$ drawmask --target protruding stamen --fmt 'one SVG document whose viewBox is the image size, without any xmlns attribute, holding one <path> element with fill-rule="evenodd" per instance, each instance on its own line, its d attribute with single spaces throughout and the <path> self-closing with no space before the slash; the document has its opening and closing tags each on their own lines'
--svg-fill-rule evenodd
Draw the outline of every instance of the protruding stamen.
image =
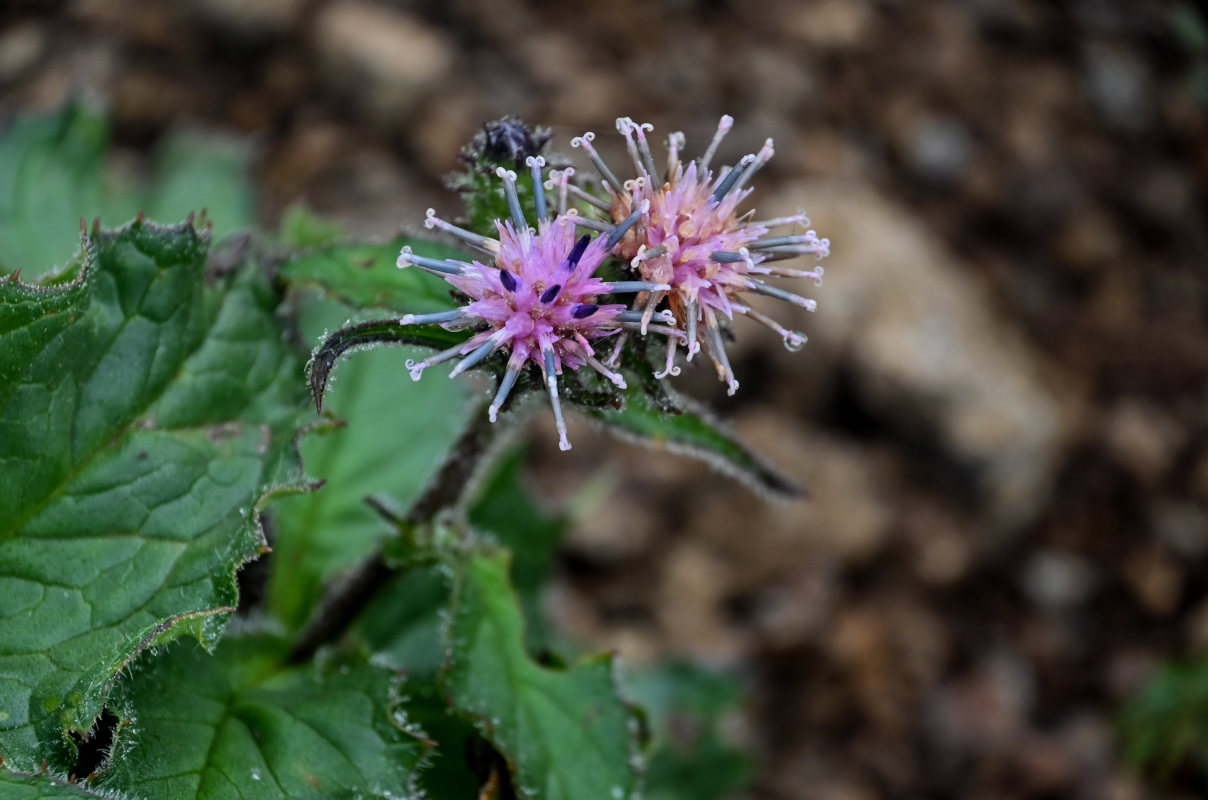
<svg viewBox="0 0 1208 800">
<path fill-rule="evenodd" d="M 644 334 L 653 317 L 655 309 L 666 295 L 666 291 L 652 291 L 648 295 L 641 319 L 642 333 Z"/>
<path fill-rule="evenodd" d="M 559 215 L 564 215 L 567 211 L 567 193 L 569 189 L 578 187 L 571 187 L 569 181 L 570 177 L 574 175 L 575 171 L 573 167 L 568 167 L 560 171 L 552 170 L 550 173 L 550 181 L 546 182 L 544 188 L 552 191 L 556 186 L 558 190 L 558 211 Z"/>
<path fill-rule="evenodd" d="M 465 275 L 465 267 L 454 262 L 420 256 L 413 254 L 409 246 L 404 246 L 396 262 L 396 266 L 401 269 L 409 265 L 413 265 L 437 274 L 448 275 Z"/>
<path fill-rule="evenodd" d="M 625 379 L 618 373 L 611 370 L 597 359 L 587 354 L 585 358 L 586 363 L 610 381 L 616 386 L 621 389 L 628 388 Z"/>
<path fill-rule="evenodd" d="M 543 222 L 549 219 L 543 185 L 542 168 L 547 164 L 543 156 L 528 156 L 525 164 L 530 167 L 531 173 L 532 188 L 537 216 L 539 221 Z"/>
<path fill-rule="evenodd" d="M 572 312 L 573 319 L 585 319 L 591 316 L 599 310 L 599 304 L 578 304 Z"/>
<path fill-rule="evenodd" d="M 571 446 L 567 437 L 567 431 L 560 403 L 554 353 L 552 349 L 547 349 L 543 351 L 546 384 L 552 407 L 559 436 L 559 448 L 563 451 L 570 450 Z"/>
<path fill-rule="evenodd" d="M 405 365 L 409 372 L 410 376 L 413 381 L 419 381 L 425 369 L 447 361 L 461 354 L 465 343 L 459 343 L 459 344 L 439 353 L 418 362 L 413 359 L 406 359 Z"/>
<path fill-rule="evenodd" d="M 776 287 L 768 285 L 759 281 L 751 280 L 749 288 L 756 293 L 782 300 L 812 312 L 816 310 L 817 304 L 815 300 L 803 297 Z"/>
<path fill-rule="evenodd" d="M 674 364 L 678 345 L 678 341 L 676 337 L 668 337 L 667 346 L 665 369 L 654 373 L 654 377 L 659 380 L 668 376 L 677 376 L 681 373 L 681 369 Z"/>
<path fill-rule="evenodd" d="M 637 268 L 642 263 L 648 260 L 659 257 L 668 253 L 667 245 L 661 244 L 647 250 L 644 244 L 639 247 L 639 252 L 631 261 L 631 266 Z"/>
<path fill-rule="evenodd" d="M 657 178 L 653 157 L 645 133 L 653 130 L 653 125 L 649 123 L 635 123 L 630 117 L 617 120 L 618 129 L 626 136 L 628 143 L 631 132 L 637 138 L 637 153 L 631 148 L 630 152 L 640 173 L 643 171 L 653 179 Z M 630 127 L 629 131 L 621 130 L 623 121 Z M 638 153 L 642 157 L 639 163 Z"/>
<path fill-rule="evenodd" d="M 652 324 L 647 327 L 647 333 L 657 333 L 668 336 L 672 336 L 680 339 L 684 339 L 684 332 L 678 329 L 661 325 Z M 641 322 L 621 322 L 617 324 L 622 328 L 628 330 L 641 332 Z"/>
<path fill-rule="evenodd" d="M 739 386 L 728 359 L 716 319 L 711 309 L 706 309 L 705 315 L 706 342 L 709 347 L 710 353 L 720 376 L 728 384 L 728 395 L 733 396 L 736 392 Z"/>
<path fill-rule="evenodd" d="M 724 198 L 729 191 L 734 187 L 745 172 L 745 168 L 757 158 L 754 154 L 749 154 L 743 157 L 737 165 L 726 173 L 724 177 L 720 179 L 712 196 L 712 200 L 719 201 Z"/>
<path fill-rule="evenodd" d="M 467 311 L 463 308 L 458 308 L 453 310 L 420 315 L 407 314 L 400 318 L 399 325 L 441 324 L 455 321 L 463 318 L 467 316 Z"/>
<path fill-rule="evenodd" d="M 749 245 L 750 249 L 757 250 L 794 245 L 807 244 L 816 244 L 821 241 L 815 231 L 810 231 L 805 234 L 768 237 L 757 240 Z"/>
<path fill-rule="evenodd" d="M 610 251 L 617 245 L 624 236 L 649 210 L 650 205 L 649 200 L 643 200 L 639 206 L 609 234 L 606 240 L 606 249 Z"/>
<path fill-rule="evenodd" d="M 504 191 L 512 221 L 518 233 L 522 234 L 528 231 L 528 226 L 522 212 L 516 188 L 516 173 L 499 166 L 496 170 L 496 175 L 503 180 Z"/>
<path fill-rule="evenodd" d="M 743 253 L 726 251 L 715 251 L 710 254 L 711 260 L 717 263 L 737 263 L 749 260 L 749 255 L 744 256 Z"/>
<path fill-rule="evenodd" d="M 796 215 L 774 218 L 766 220 L 748 222 L 746 226 L 757 226 L 767 228 L 771 228 L 786 225 L 799 225 L 804 227 L 810 225 L 810 220 L 805 214 L 802 208 Z"/>
<path fill-rule="evenodd" d="M 501 283 L 506 290 L 510 292 L 515 293 L 519 287 L 519 281 L 511 272 L 506 269 L 500 269 L 500 277 Z"/>
<path fill-rule="evenodd" d="M 449 234 L 475 248 L 493 255 L 499 253 L 500 243 L 494 239 L 471 232 L 440 219 L 436 215 L 435 209 L 429 208 L 426 213 L 425 227 L 429 229 L 437 228 Z"/>
<path fill-rule="evenodd" d="M 517 359 L 515 354 L 519 351 L 514 351 L 509 363 L 488 411 L 489 420 L 493 423 L 497 420 L 498 413 L 507 399 L 517 379 L 523 364 L 523 359 Z"/>
<path fill-rule="evenodd" d="M 685 322 L 685 333 L 687 340 L 687 360 L 691 361 L 695 353 L 699 351 L 699 346 L 697 334 L 698 318 L 700 311 L 699 303 L 696 297 L 692 297 L 687 304 L 685 313 L 686 317 Z"/>
<path fill-rule="evenodd" d="M 775 277 L 811 279 L 815 286 L 822 286 L 824 271 L 822 267 L 818 267 L 813 270 L 804 270 L 784 268 L 760 264 L 752 269 L 751 271 L 758 274 L 763 274 Z"/>
<path fill-rule="evenodd" d="M 611 204 L 605 200 L 570 183 L 567 188 L 572 195 L 605 212 L 611 212 Z"/>
<path fill-rule="evenodd" d="M 732 188 L 735 190 L 741 190 L 751 179 L 756 173 L 760 169 L 769 161 L 774 154 L 773 141 L 770 137 L 765 142 L 763 146 L 755 157 L 753 161 L 748 165 Z"/>
<path fill-rule="evenodd" d="M 546 289 L 540 296 L 540 302 L 543 304 L 550 304 L 556 299 L 562 288 L 562 284 L 556 284 Z"/>
<path fill-rule="evenodd" d="M 732 303 L 731 307 L 735 312 L 743 314 L 774 331 L 781 336 L 786 349 L 794 352 L 800 350 L 808 340 L 804 333 L 787 329 L 771 318 L 754 309 L 741 304 Z"/>
<path fill-rule="evenodd" d="M 616 319 L 623 322 L 636 322 L 644 326 L 649 324 L 649 319 L 645 318 L 645 311 L 627 310 L 618 313 Z M 668 310 L 663 310 L 657 314 L 657 320 L 672 326 L 676 321 L 673 313 Z"/>
<path fill-rule="evenodd" d="M 829 239 L 819 239 L 809 244 L 800 244 L 773 246 L 764 247 L 761 251 L 770 255 L 776 255 L 795 256 L 812 254 L 821 259 L 829 254 Z"/>
<path fill-rule="evenodd" d="M 629 334 L 623 331 L 617 338 L 613 349 L 605 363 L 610 366 L 616 367 L 619 362 L 619 357 L 624 345 L 627 341 Z"/>
<path fill-rule="evenodd" d="M 624 117 L 616 119 L 616 129 L 625 137 L 627 150 L 634 164 L 636 172 L 639 174 L 650 171 L 645 170 L 639 155 L 634 137 L 634 129 L 640 126 L 628 117 Z"/>
<path fill-rule="evenodd" d="M 644 281 L 618 281 L 614 282 L 605 282 L 608 291 L 614 293 L 626 293 L 648 291 L 666 291 L 671 289 L 670 284 Z"/>
<path fill-rule="evenodd" d="M 450 374 L 450 378 L 455 377 L 470 368 L 476 365 L 492 353 L 503 341 L 511 336 L 511 332 L 504 328 L 491 335 L 474 350 L 454 367 Z"/>
<path fill-rule="evenodd" d="M 729 115 L 723 115 L 720 120 L 718 127 L 711 142 L 706 151 L 699 161 L 698 170 L 699 174 L 703 177 L 707 172 L 710 164 L 721 142 L 733 126 L 734 119 Z"/>
<path fill-rule="evenodd" d="M 684 133 L 679 131 L 669 134 L 666 145 L 668 152 L 668 177 L 673 179 L 680 167 L 680 150 L 684 147 L 686 139 Z"/>
<path fill-rule="evenodd" d="M 622 194 L 624 191 L 622 182 L 617 177 L 609 168 L 592 145 L 595 136 L 594 132 L 589 131 L 578 137 L 572 138 L 571 147 L 582 147 L 586 152 L 607 186 L 616 194 Z"/>
<path fill-rule="evenodd" d="M 602 233 L 610 233 L 615 230 L 615 226 L 582 216 L 576 210 L 572 209 L 565 216 L 573 222 L 577 226 Z"/>
</svg>

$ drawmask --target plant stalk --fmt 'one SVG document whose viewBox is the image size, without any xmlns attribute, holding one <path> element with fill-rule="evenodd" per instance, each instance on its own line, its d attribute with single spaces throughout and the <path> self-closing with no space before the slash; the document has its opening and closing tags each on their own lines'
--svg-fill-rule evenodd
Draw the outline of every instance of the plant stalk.
<svg viewBox="0 0 1208 800">
<path fill-rule="evenodd" d="M 415 527 L 429 523 L 441 512 L 458 505 L 476 475 L 485 465 L 487 457 L 501 434 L 509 426 L 492 424 L 481 407 L 471 411 L 469 423 L 451 449 L 443 465 L 409 509 L 402 521 L 405 526 Z M 390 565 L 379 548 L 377 553 L 332 587 L 290 654 L 291 662 L 297 663 L 309 660 L 321 646 L 338 638 L 377 594 L 396 575 L 397 569 Z"/>
</svg>

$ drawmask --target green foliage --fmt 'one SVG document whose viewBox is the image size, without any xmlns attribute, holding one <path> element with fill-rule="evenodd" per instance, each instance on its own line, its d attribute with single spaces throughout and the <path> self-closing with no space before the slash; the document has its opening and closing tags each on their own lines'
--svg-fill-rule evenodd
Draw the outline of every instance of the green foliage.
<svg viewBox="0 0 1208 800">
<path fill-rule="evenodd" d="M 81 798 L 104 798 L 104 800 L 120 800 L 121 795 L 107 791 L 97 791 L 70 781 L 68 777 L 54 774 L 43 770 L 36 773 L 13 773 L 0 764 L 0 796 L 8 800 L 77 800 Z"/>
<path fill-rule="evenodd" d="M 421 736 L 403 729 L 395 713 L 398 675 L 356 659 L 334 659 L 293 667 L 282 666 L 288 643 L 267 634 L 226 636 L 212 656 L 196 646 L 176 645 L 168 654 L 140 667 L 116 690 L 113 705 L 133 720 L 139 737 L 127 745 L 120 730 L 113 763 L 95 782 L 96 786 L 121 790 L 135 796 L 165 798 L 270 798 L 337 797 L 394 798 L 410 795 L 412 779 L 429 744 Z"/>
<path fill-rule="evenodd" d="M 183 132 L 165 140 L 157 152 L 154 177 L 146 183 L 121 170 L 118 160 L 108 158 L 109 127 L 104 115 L 77 101 L 55 114 L 16 118 L 0 140 L 0 273 L 21 269 L 28 281 L 67 263 L 78 243 L 79 220 L 99 217 L 102 225 L 115 226 L 133 217 L 141 209 L 148 217 L 161 220 L 178 220 L 193 212 L 208 208 L 216 237 L 253 223 L 253 196 L 246 170 L 247 152 L 219 138 Z"/>
<path fill-rule="evenodd" d="M 1184 663 L 1171 663 L 1164 666 L 1125 707 L 1119 722 L 1127 760 L 1135 766 L 1165 776 L 1184 764 L 1190 764 L 1203 776 L 1208 778 L 1208 658 Z"/>
<path fill-rule="evenodd" d="M 418 269 L 398 270 L 394 261 L 403 243 L 430 257 L 466 257 L 444 245 L 424 242 L 347 243 L 340 228 L 297 208 L 288 212 L 277 240 L 232 235 L 211 247 L 211 237 L 251 225 L 253 203 L 242 150 L 208 137 L 181 135 L 162 144 L 151 180 L 133 181 L 109 155 L 106 120 L 78 103 L 55 115 L 15 120 L 0 140 L 0 778 L 0 798 L 410 797 L 475 798 L 490 784 L 502 796 L 560 799 L 634 796 L 645 746 L 642 716 L 621 699 L 612 657 L 589 657 L 562 669 L 539 603 L 566 520 L 535 505 L 523 479 L 524 448 L 505 450 L 450 514 L 404 523 L 473 413 L 465 387 L 433 372 L 413 383 L 402 364 L 418 348 L 450 348 L 466 335 L 433 326 L 401 327 L 382 315 L 438 311 L 456 304 L 447 283 Z M 715 732 L 734 695 L 702 675 L 666 673 L 632 688 L 655 709 L 650 791 L 660 797 L 718 797 L 741 784 L 744 762 Z M 762 487 L 778 490 L 775 474 L 696 409 L 688 409 L 638 363 L 625 364 L 633 388 L 622 396 L 592 377 L 567 382 L 567 396 L 625 435 L 720 460 Z M 396 570 L 337 639 L 305 659 L 293 647 L 334 583 L 381 547 L 397 559 Z M 117 224 L 138 212 L 175 219 L 208 205 L 215 227 L 134 222 L 114 231 L 93 228 L 72 260 L 80 216 Z M 245 619 L 222 636 L 240 600 L 235 573 L 272 546 L 271 555 L 246 578 Z M 318 420 L 306 401 L 306 351 L 322 339 L 310 362 L 311 388 L 330 391 Z M 384 342 L 407 348 L 360 353 L 335 369 L 342 356 Z M 670 733 L 689 718 L 701 734 L 687 741 Z M 306 493 L 298 450 L 320 490 Z M 478 210 L 503 200 L 495 184 Z M 271 498 L 269 541 L 259 524 Z M 526 174 L 521 199 L 532 214 Z M 111 753 L 96 750 L 112 734 Z"/>
<path fill-rule="evenodd" d="M 558 800 L 631 797 L 636 788 L 636 765 L 641 757 L 636 739 L 636 714 L 618 698 L 611 655 L 588 659 L 565 671 L 539 665 L 524 651 L 524 622 L 508 578 L 508 558 L 503 554 L 476 556 L 461 562 L 448 631 L 450 649 L 444 680 L 447 694 L 457 708 L 473 715 L 483 733 L 508 760 L 515 784 L 523 795 Z"/>
<path fill-rule="evenodd" d="M 118 231 L 90 235 L 73 283 L 45 290 L 10 280 L 0 284 L 0 352 L 5 353 L 0 413 L 0 629 L 0 752 L 19 769 L 34 769 L 49 752 L 60 769 L 71 759 L 64 731 L 88 731 L 115 676 L 142 650 L 187 632 L 211 646 L 237 602 L 234 570 L 264 550 L 256 511 L 268 491 L 296 481 L 290 444 L 299 421 L 298 360 L 285 350 L 273 319 L 276 298 L 252 272 L 205 287 L 206 238 L 188 225 L 168 228 L 137 222 Z"/>
<path fill-rule="evenodd" d="M 741 685 L 731 677 L 687 664 L 671 664 L 654 669 L 629 675 L 624 682 L 625 693 L 648 713 L 654 741 L 642 796 L 656 800 L 675 800 L 682 798 L 696 800 L 720 800 L 742 790 L 753 778 L 753 765 L 750 759 L 725 738 L 721 729 L 727 715 L 733 712 L 741 700 Z"/>
</svg>

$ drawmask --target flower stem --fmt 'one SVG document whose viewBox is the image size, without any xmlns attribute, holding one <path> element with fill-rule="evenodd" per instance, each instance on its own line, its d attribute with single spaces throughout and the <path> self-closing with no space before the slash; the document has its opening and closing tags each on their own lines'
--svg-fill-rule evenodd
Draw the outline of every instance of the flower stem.
<svg viewBox="0 0 1208 800">
<path fill-rule="evenodd" d="M 404 526 L 412 528 L 431 522 L 440 512 L 455 506 L 462 500 L 473 479 L 485 464 L 501 433 L 509 426 L 491 423 L 481 409 L 476 408 L 470 412 L 470 422 L 451 449 L 443 465 L 411 507 L 401 521 Z M 323 645 L 338 638 L 377 594 L 396 574 L 396 567 L 389 565 L 380 547 L 377 553 L 332 587 L 290 654 L 291 663 L 307 661 Z"/>
</svg>

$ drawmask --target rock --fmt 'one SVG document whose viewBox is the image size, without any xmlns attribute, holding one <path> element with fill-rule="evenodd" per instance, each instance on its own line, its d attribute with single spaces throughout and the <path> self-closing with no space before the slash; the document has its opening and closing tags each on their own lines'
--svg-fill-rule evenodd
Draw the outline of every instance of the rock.
<svg viewBox="0 0 1208 800">
<path fill-rule="evenodd" d="M 1061 611 L 1080 605 L 1088 600 L 1095 583 L 1095 573 L 1093 567 L 1084 559 L 1074 554 L 1045 549 L 1034 554 L 1025 565 L 1022 577 L 1022 589 L 1029 599 L 1039 607 L 1051 611 Z"/>
<path fill-rule="evenodd" d="M 251 2 L 244 0 L 195 0 L 189 10 L 208 23 L 237 41 L 250 42 L 260 42 L 271 37 L 280 36 L 289 32 L 304 11 L 306 0 L 258 0 Z"/>
<path fill-rule="evenodd" d="M 1180 558 L 1187 559 L 1200 559 L 1208 552 L 1208 511 L 1190 502 L 1175 500 L 1157 500 L 1151 508 L 1151 527 L 1156 539 Z"/>
<path fill-rule="evenodd" d="M 959 120 L 948 117 L 926 117 L 913 127 L 908 138 L 905 153 L 907 161 L 912 171 L 925 181 L 936 184 L 950 184 L 959 180 L 965 172 L 972 150 L 972 145 L 968 131 Z"/>
<path fill-rule="evenodd" d="M 1125 399 L 1116 405 L 1106 422 L 1105 438 L 1117 460 L 1128 468 L 1146 485 L 1153 485 L 1162 478 L 1169 468 L 1185 438 L 1184 429 L 1161 409 L 1151 404 Z"/>
<path fill-rule="evenodd" d="M 327 6 L 316 16 L 313 26 L 316 49 L 325 63 L 324 73 L 337 88 L 347 92 L 382 120 L 396 123 L 421 100 L 453 65 L 453 48 L 444 35 L 404 11 L 357 0 L 341 0 Z"/>
<path fill-rule="evenodd" d="M 1128 586 L 1147 611 L 1158 616 L 1167 616 L 1175 610 L 1182 596 L 1186 576 L 1180 566 L 1166 554 L 1153 547 L 1147 547 L 1130 553 L 1124 564 L 1123 575 Z"/>
<path fill-rule="evenodd" d="M 8 30 L 0 33 L 0 82 L 12 81 L 36 63 L 42 55 L 46 42 L 46 36 L 43 28 L 31 22 L 12 25 Z"/>
<path fill-rule="evenodd" d="M 1086 94 L 1090 103 L 1108 124 L 1121 131 L 1134 132 L 1142 130 L 1149 126 L 1155 116 L 1153 78 L 1148 67 L 1131 52 L 1102 45 L 1091 45 L 1084 53 L 1084 77 Z"/>
<path fill-rule="evenodd" d="M 1021 334 L 1000 316 L 985 284 L 969 265 L 963 264 L 908 212 L 863 185 L 800 183 L 761 203 L 759 216 L 779 216 L 805 205 L 819 232 L 832 240 L 824 287 L 809 293 L 819 300 L 819 309 L 806 326 L 802 324 L 805 313 L 781 307 L 776 316 L 789 327 L 805 328 L 819 348 L 829 350 L 851 366 L 860 397 L 874 415 L 913 439 L 926 439 L 928 449 L 937 448 L 958 468 L 953 471 L 971 482 L 983 502 L 990 519 L 1000 530 L 1016 529 L 1030 519 L 1044 503 L 1067 440 L 1077 394 L 1050 374 L 1051 369 Z"/>
</svg>

